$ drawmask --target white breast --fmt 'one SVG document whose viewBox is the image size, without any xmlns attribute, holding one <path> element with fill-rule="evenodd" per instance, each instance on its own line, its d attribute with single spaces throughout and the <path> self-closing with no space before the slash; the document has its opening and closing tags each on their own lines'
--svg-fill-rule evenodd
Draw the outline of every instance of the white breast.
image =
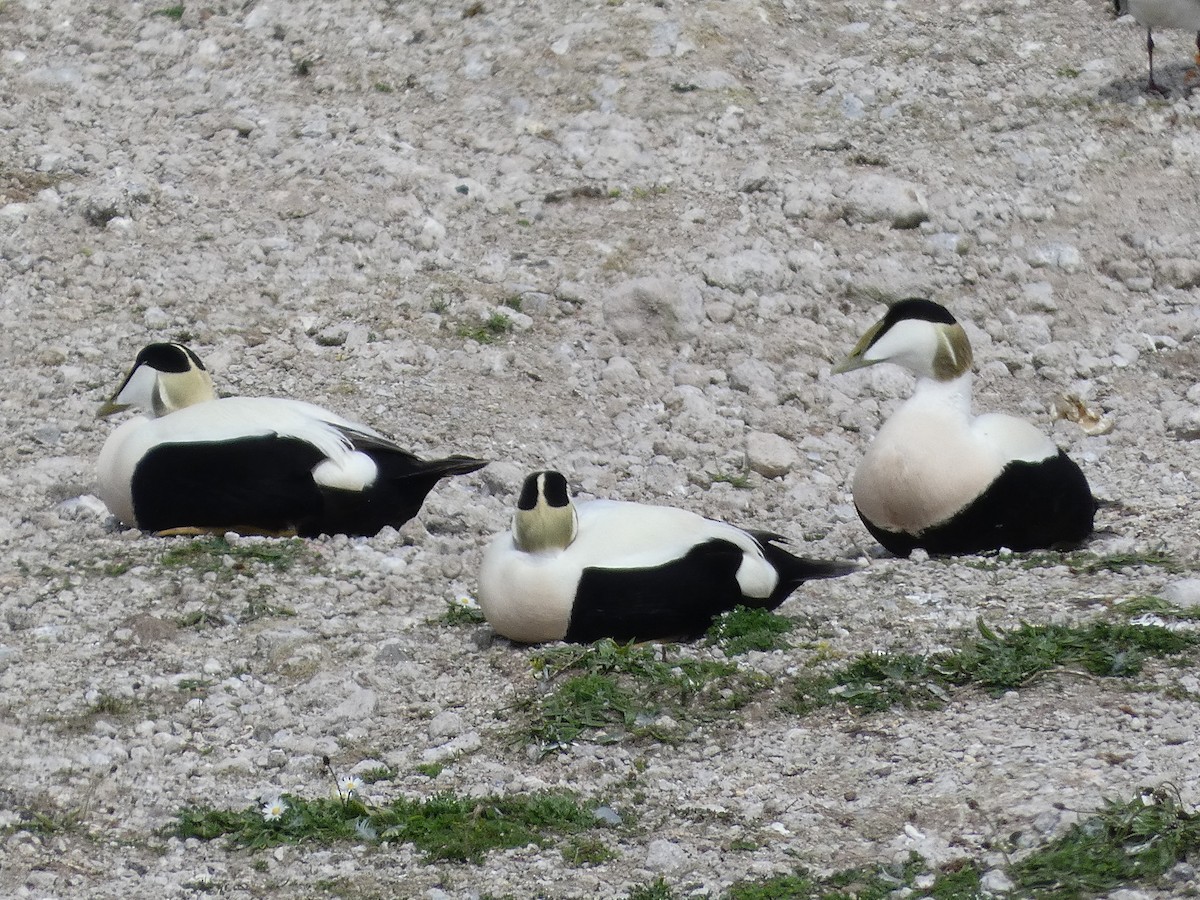
<svg viewBox="0 0 1200 900">
<path fill-rule="evenodd" d="M 1007 464 L 1014 460 L 1037 461 L 1059 452 L 1054 443 L 1027 422 L 1007 415 L 991 414 L 972 418 L 968 403 L 948 390 L 923 385 L 882 427 L 855 474 L 853 489 L 856 506 L 872 524 L 889 530 L 914 533 L 944 521 L 976 499 L 996 479 Z"/>
<path fill-rule="evenodd" d="M 756 597 L 768 597 L 779 581 L 776 571 L 768 564 L 755 540 L 743 530 L 680 509 L 608 500 L 599 500 L 577 504 L 579 528 L 576 538 L 566 549 L 532 554 L 517 550 L 508 531 L 496 537 L 485 552 L 479 578 L 479 604 L 497 632 L 518 641 L 535 642 L 561 639 L 566 633 L 579 580 L 585 568 L 633 569 L 659 566 L 684 556 L 695 545 L 714 538 L 727 540 L 745 551 L 737 577 L 744 595 Z"/>
</svg>

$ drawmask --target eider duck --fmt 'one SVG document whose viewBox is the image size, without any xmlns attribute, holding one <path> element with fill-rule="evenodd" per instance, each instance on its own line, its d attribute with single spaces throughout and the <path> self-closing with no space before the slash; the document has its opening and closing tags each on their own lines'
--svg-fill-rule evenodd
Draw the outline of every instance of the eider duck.
<svg viewBox="0 0 1200 900">
<path fill-rule="evenodd" d="M 510 529 L 494 538 L 485 551 L 479 576 L 478 601 L 485 616 L 497 633 L 516 642 L 531 643 L 559 640 L 586 643 L 606 637 L 619 641 L 693 637 L 706 631 L 716 616 L 739 605 L 775 609 L 805 580 L 843 575 L 857 568 L 854 563 L 817 561 L 795 557 L 777 545 L 784 539 L 772 533 L 744 530 L 676 508 L 608 500 L 572 503 L 563 474 L 539 470 L 525 479 Z"/>
<path fill-rule="evenodd" d="M 1147 90 L 1166 95 L 1166 91 L 1155 82 L 1153 64 L 1154 42 L 1152 32 L 1155 27 L 1181 29 L 1196 33 L 1196 63 L 1200 66 L 1200 0 L 1114 0 L 1117 14 L 1121 15 L 1123 7 L 1147 32 L 1146 46 L 1148 57 L 1149 74 Z"/>
<path fill-rule="evenodd" d="M 898 302 L 864 334 L 850 355 L 833 369 L 834 374 L 889 361 L 907 369 L 918 378 L 913 394 L 880 429 L 853 477 L 853 498 L 866 529 L 888 550 L 905 557 L 916 547 L 934 554 L 969 554 L 1007 547 L 1015 552 L 1079 543 L 1091 533 L 1096 504 L 1083 472 L 1056 444 L 1027 421 L 1003 414 L 972 415 L 972 352 L 965 330 L 943 306 L 926 299 L 909 298 Z"/>
<path fill-rule="evenodd" d="M 487 462 L 463 456 L 423 461 L 375 430 L 308 403 L 280 398 L 216 397 L 210 375 L 195 352 L 179 343 L 152 343 L 140 351 L 129 375 L 97 415 L 104 416 L 132 407 L 144 413 L 121 425 L 105 442 L 98 462 L 99 494 L 111 512 L 126 525 L 164 534 L 234 531 L 257 534 L 313 536 L 321 534 L 373 535 L 386 525 L 398 527 L 416 514 L 428 493 L 442 477 L 478 470 Z"/>
</svg>

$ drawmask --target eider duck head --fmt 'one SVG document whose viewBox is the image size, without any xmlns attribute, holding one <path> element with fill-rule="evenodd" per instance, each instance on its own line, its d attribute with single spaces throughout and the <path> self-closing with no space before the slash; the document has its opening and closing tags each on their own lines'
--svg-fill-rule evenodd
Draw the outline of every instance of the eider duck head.
<svg viewBox="0 0 1200 900">
<path fill-rule="evenodd" d="M 907 298 L 894 303 L 883 318 L 866 331 L 849 355 L 833 368 L 833 375 L 885 362 L 895 363 L 907 369 L 919 378 L 927 378 L 939 381 L 951 381 L 971 371 L 973 359 L 972 350 L 965 331 L 945 307 L 927 299 Z"/>
<path fill-rule="evenodd" d="M 531 474 L 525 479 L 512 524 L 513 543 L 520 551 L 532 553 L 565 549 L 575 538 L 578 528 L 577 512 L 571 501 L 565 477 L 556 471 L 539 471 Z"/>
<path fill-rule="evenodd" d="M 215 393 L 210 375 L 200 359 L 192 350 L 179 342 L 147 344 L 138 354 L 132 369 L 111 399 L 101 407 L 97 414 L 102 417 L 130 408 L 138 409 L 155 417 L 160 417 L 185 407 L 215 399 Z"/>
</svg>

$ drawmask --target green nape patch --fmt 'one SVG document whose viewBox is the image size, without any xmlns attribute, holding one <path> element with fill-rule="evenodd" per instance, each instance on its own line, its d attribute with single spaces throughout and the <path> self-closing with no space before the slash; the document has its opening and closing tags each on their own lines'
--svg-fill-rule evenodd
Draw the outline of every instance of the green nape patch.
<svg viewBox="0 0 1200 900">
<path fill-rule="evenodd" d="M 251 540 L 230 544 L 223 536 L 201 536 L 182 539 L 164 552 L 158 561 L 164 568 L 189 568 L 202 573 L 215 572 L 244 573 L 259 565 L 281 570 L 287 569 L 311 552 L 306 542 L 298 538 Z"/>
<path fill-rule="evenodd" d="M 1101 622 L 1082 627 L 1023 625 L 1007 633 L 990 629 L 980 620 L 978 626 L 980 637 L 960 650 L 927 656 L 904 654 L 866 654 L 833 673 L 800 679 L 788 709 L 801 715 L 842 702 L 863 713 L 877 712 L 897 704 L 937 709 L 947 701 L 952 688 L 973 685 L 997 694 L 1022 686 L 1038 675 L 1062 668 L 1082 668 L 1093 675 L 1103 677 L 1127 677 L 1139 673 L 1147 657 L 1171 656 L 1196 645 L 1200 637 L 1160 627 Z"/>
<path fill-rule="evenodd" d="M 669 741 L 682 738 L 689 723 L 728 717 L 729 711 L 740 707 L 771 683 L 765 676 L 742 670 L 733 663 L 683 658 L 666 659 L 670 645 L 653 646 L 617 643 L 607 638 L 583 648 L 552 649 L 538 654 L 531 659 L 535 677 L 550 687 L 542 694 L 515 704 L 525 721 L 518 731 L 519 739 L 536 743 L 549 753 L 580 739 L 606 743 L 642 738 Z"/>
<path fill-rule="evenodd" d="M 240 812 L 198 808 L 183 809 L 173 830 L 174 837 L 208 840 L 226 837 L 233 843 L 256 850 L 284 844 L 357 842 L 362 843 L 411 843 L 424 852 L 426 859 L 481 863 L 489 850 L 521 847 L 529 844 L 546 845 L 550 835 L 572 835 L 602 826 L 590 805 L 583 804 L 575 795 L 565 792 L 545 792 L 526 796 L 469 798 L 442 792 L 425 800 L 400 799 L 384 806 L 367 805 L 356 797 L 309 799 L 284 794 L 278 818 L 269 822 L 261 808 L 252 807 Z"/>
<path fill-rule="evenodd" d="M 1186 812 L 1175 789 L 1161 786 L 1125 802 L 1109 801 L 1100 813 L 1070 827 L 1062 837 L 1013 864 L 1009 875 L 1024 893 L 1046 900 L 1070 900 L 1074 898 L 1099 895 L 1132 883 L 1153 881 L 1166 873 L 1175 865 L 1200 850 L 1200 814 Z"/>
<path fill-rule="evenodd" d="M 791 645 L 783 636 L 793 630 L 794 624 L 791 620 L 765 609 L 738 606 L 733 610 L 723 614 L 715 620 L 706 635 L 708 644 L 719 644 L 727 656 L 742 655 L 752 650 L 765 651 L 788 649 Z"/>
</svg>

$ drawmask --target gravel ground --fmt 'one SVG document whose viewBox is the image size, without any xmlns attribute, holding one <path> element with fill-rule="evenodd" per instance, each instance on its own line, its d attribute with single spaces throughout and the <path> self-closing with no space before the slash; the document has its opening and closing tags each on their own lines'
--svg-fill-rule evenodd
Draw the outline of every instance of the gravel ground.
<svg viewBox="0 0 1200 900">
<path fill-rule="evenodd" d="M 581 745 L 541 758 L 508 741 L 510 701 L 533 693 L 529 650 L 441 620 L 449 602 L 472 595 L 481 546 L 507 522 L 522 474 L 549 465 L 567 473 L 580 494 L 661 502 L 788 534 L 812 556 L 867 558 L 862 573 L 806 587 L 780 609 L 799 621 L 795 650 L 748 655 L 744 664 L 774 677 L 873 650 L 932 651 L 961 643 L 980 616 L 992 625 L 1093 622 L 1125 598 L 1162 594 L 1185 606 L 1200 602 L 1195 518 L 1200 402 L 1195 224 L 1200 218 L 1200 96 L 1188 93 L 1192 36 L 1166 30 L 1156 36 L 1165 101 L 1145 95 L 1144 33 L 1105 2 L 620 2 L 187 2 L 180 17 L 151 4 L 10 0 L 0 2 L 0 310 L 4 361 L 0 599 L 0 894 L 16 897 L 600 896 L 617 897 L 660 876 L 684 894 L 806 866 L 821 872 L 922 852 L 934 864 L 962 855 L 1000 866 L 993 842 L 1016 831 L 1036 845 L 1110 798 L 1166 781 L 1200 804 L 1198 672 L 1156 662 L 1131 686 L 1066 673 L 996 698 L 966 690 L 939 712 L 782 714 L 771 697 L 676 744 Z M 114 423 L 93 418 L 143 344 L 184 338 L 207 360 L 221 391 L 305 398 L 373 424 L 422 454 L 468 453 L 496 460 L 486 471 L 442 483 L 415 522 L 368 540 L 312 540 L 289 567 L 177 564 L 189 542 L 120 530 L 94 497 L 94 460 Z M 829 369 L 893 297 L 928 294 L 964 320 L 976 348 L 978 406 L 1031 416 L 1081 463 L 1103 505 L 1091 553 L 1170 554 L 1182 571 L 1147 565 L 1093 574 L 993 560 L 892 560 L 876 548 L 854 514 L 848 484 L 866 443 L 911 384 L 887 367 L 831 379 Z M 492 853 L 484 865 L 426 864 L 412 847 L 287 848 L 259 854 L 162 836 L 184 804 L 240 809 L 278 791 L 326 796 L 325 754 L 340 773 L 387 764 L 397 777 L 368 787 L 371 799 L 567 787 L 610 803 L 637 827 L 605 837 L 615 858 L 596 866 L 569 866 L 555 847 Z M 1047 412 L 1061 394 L 1076 394 L 1114 425 L 1095 437 Z M 21 827 L 28 809 L 71 826 L 55 833 Z M 1200 889 L 1194 869 L 1175 870 L 1175 891 Z M 749 490 L 713 479 L 749 472 Z M 415 767 L 441 759 L 446 768 L 432 779 Z"/>
</svg>

